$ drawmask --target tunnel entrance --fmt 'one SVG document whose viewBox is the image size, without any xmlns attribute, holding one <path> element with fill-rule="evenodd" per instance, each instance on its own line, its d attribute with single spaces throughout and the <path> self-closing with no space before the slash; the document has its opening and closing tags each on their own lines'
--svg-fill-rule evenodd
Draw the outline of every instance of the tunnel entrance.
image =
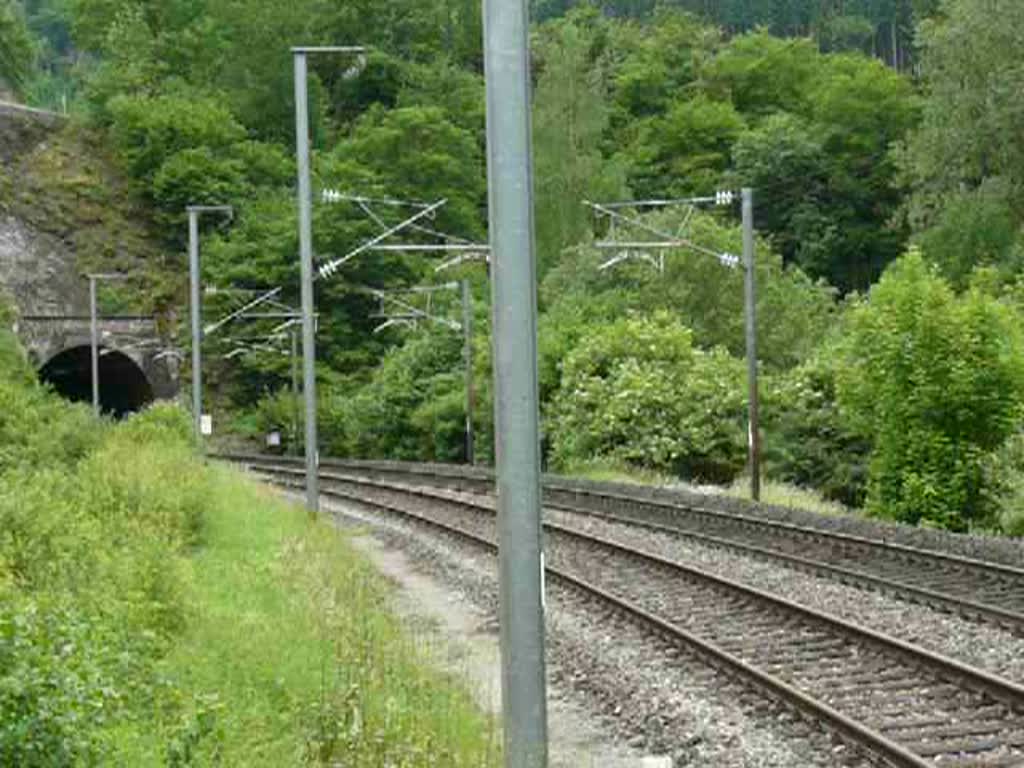
<svg viewBox="0 0 1024 768">
<path fill-rule="evenodd" d="M 101 410 L 118 418 L 140 410 L 154 400 L 152 388 L 145 374 L 131 358 L 121 352 L 100 346 L 99 363 L 99 389 Z M 91 350 L 90 346 L 77 346 L 61 352 L 44 365 L 39 372 L 39 380 L 52 386 L 57 393 L 71 401 L 92 403 Z"/>
</svg>

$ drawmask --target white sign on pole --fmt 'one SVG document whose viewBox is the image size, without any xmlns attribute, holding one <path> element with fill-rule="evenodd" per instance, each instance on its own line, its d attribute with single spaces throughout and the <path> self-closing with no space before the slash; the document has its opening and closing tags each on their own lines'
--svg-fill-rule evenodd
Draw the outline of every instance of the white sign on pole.
<svg viewBox="0 0 1024 768">
<path fill-rule="evenodd" d="M 209 436 L 213 434 L 213 427 L 212 416 L 209 414 L 202 414 L 200 420 L 200 430 L 202 435 Z"/>
</svg>

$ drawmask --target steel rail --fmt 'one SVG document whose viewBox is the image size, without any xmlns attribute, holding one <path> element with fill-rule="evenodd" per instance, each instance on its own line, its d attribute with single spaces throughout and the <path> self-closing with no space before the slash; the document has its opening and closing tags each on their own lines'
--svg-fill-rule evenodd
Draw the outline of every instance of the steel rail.
<svg viewBox="0 0 1024 768">
<path fill-rule="evenodd" d="M 710 521 L 766 533 L 764 540 L 804 538 L 831 549 L 836 545 L 849 548 L 861 547 L 892 564 L 893 559 L 903 559 L 952 572 L 954 579 L 963 580 L 965 568 L 977 579 L 1013 580 L 1024 590 L 1024 569 L 949 553 L 784 522 L 757 518 L 748 515 L 658 499 L 638 498 L 614 491 L 589 489 L 549 480 L 545 485 L 546 507 L 639 527 L 778 563 L 854 586 L 862 587 L 998 626 L 1017 634 L 1024 634 L 1024 612 L 976 599 L 973 590 L 960 588 L 971 596 L 941 591 L 865 570 L 868 566 L 853 568 L 772 547 L 743 541 L 741 536 L 715 535 L 677 523 L 656 522 L 632 513 L 623 514 L 554 500 L 553 496 L 568 493 L 578 500 L 594 499 L 619 505 L 637 507 L 671 516 L 686 516 L 694 519 L 698 525 Z M 470 476 L 463 467 L 456 468 L 443 465 L 415 465 L 393 462 L 369 462 L 324 459 L 323 466 L 407 478 L 419 478 L 432 485 L 439 479 L 490 492 L 487 470 L 477 469 Z M 267 457 L 247 456 L 248 461 L 274 460 Z"/>
<path fill-rule="evenodd" d="M 846 716 L 824 703 L 816 700 L 776 677 L 748 664 L 738 657 L 719 647 L 698 637 L 684 628 L 660 618 L 640 607 L 616 596 L 600 587 L 546 563 L 544 570 L 548 576 L 590 597 L 596 597 L 623 613 L 638 619 L 660 635 L 685 646 L 714 667 L 745 683 L 765 695 L 784 702 L 802 714 L 827 725 L 848 743 L 895 768 L 932 768 L 932 763 L 924 760 L 883 735 Z M 444 523 L 395 505 L 368 499 L 357 494 L 321 487 L 321 495 L 399 515 L 448 534 L 454 534 L 496 554 L 499 549 L 496 543 L 454 524 Z M 304 473 L 297 470 L 284 470 L 299 479 Z M 297 482 L 286 482 L 287 487 L 299 487 Z"/>
<path fill-rule="evenodd" d="M 558 502 L 545 502 L 545 508 L 558 510 L 602 520 L 641 528 L 708 546 L 731 551 L 769 561 L 776 561 L 803 572 L 821 575 L 847 585 L 862 587 L 968 617 L 994 623 L 1017 634 L 1024 634 L 1024 614 L 892 580 L 831 564 L 758 546 L 664 524 L 614 514 Z"/>
<path fill-rule="evenodd" d="M 544 523 L 545 530 L 613 551 L 729 591 L 827 628 L 838 635 L 876 648 L 923 671 L 935 674 L 958 687 L 983 694 L 1002 704 L 1015 716 L 1024 712 L 1024 687 L 932 652 L 742 584 L 599 536 L 581 533 L 557 524 Z M 815 717 L 826 721 L 835 729 L 893 765 L 917 766 L 932 765 L 894 741 L 767 673 L 758 670 L 727 651 L 695 636 L 686 630 L 627 603 L 619 606 L 691 646 L 700 645 L 703 655 L 712 655 L 759 686 L 768 685 L 777 695 L 803 711 L 810 707 Z M 484 513 L 494 516 L 494 510 L 486 505 L 445 495 L 432 491 L 373 480 L 323 472 L 321 479 L 412 496 L 469 510 L 475 514 Z M 301 477 L 303 472 L 278 466 L 263 469 L 272 476 Z M 368 500 L 355 494 L 346 494 L 346 498 L 364 503 Z M 549 567 L 547 571 L 557 576 L 575 578 Z M 431 521 L 435 526 L 452 527 L 447 524 Z"/>
</svg>

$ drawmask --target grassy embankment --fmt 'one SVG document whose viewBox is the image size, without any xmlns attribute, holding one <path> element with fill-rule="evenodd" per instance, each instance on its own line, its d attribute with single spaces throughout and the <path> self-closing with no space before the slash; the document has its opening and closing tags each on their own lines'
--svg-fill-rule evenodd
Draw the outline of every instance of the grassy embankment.
<svg viewBox="0 0 1024 768">
<path fill-rule="evenodd" d="M 496 728 L 450 680 L 430 669 L 426 654 L 387 611 L 387 585 L 328 522 L 310 522 L 304 511 L 280 501 L 228 469 L 203 467 L 191 448 L 187 421 L 175 408 L 161 407 L 120 426 L 96 424 L 86 409 L 65 405 L 33 385 L 7 338 L 0 338 L 0 631 L 0 765 L 37 766 L 104 765 L 236 766 L 323 764 L 351 766 L 487 766 L 497 764 Z"/>
</svg>

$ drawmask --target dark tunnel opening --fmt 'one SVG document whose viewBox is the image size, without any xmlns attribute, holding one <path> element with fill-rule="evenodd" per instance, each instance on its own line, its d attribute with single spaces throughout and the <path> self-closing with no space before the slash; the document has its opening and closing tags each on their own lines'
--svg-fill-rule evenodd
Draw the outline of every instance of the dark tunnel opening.
<svg viewBox="0 0 1024 768">
<path fill-rule="evenodd" d="M 99 368 L 99 389 L 101 410 L 118 418 L 140 410 L 153 401 L 154 397 L 152 388 L 144 373 L 130 357 L 116 350 L 100 347 Z M 79 346 L 65 350 L 54 357 L 39 370 L 39 380 L 52 386 L 57 393 L 71 401 L 92 403 L 91 347 Z"/>
</svg>

